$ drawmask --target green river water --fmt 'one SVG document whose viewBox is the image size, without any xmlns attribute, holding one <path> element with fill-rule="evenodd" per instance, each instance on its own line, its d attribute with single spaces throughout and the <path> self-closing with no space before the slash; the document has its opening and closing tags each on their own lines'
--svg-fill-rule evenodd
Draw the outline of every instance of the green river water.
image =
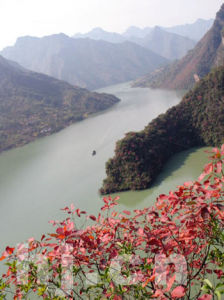
<svg viewBox="0 0 224 300">
<path fill-rule="evenodd" d="M 119 97 L 121 101 L 109 110 L 71 126 L 54 135 L 40 139 L 23 147 L 8 151 L 0 155 L 0 252 L 7 245 L 14 245 L 32 236 L 39 238 L 41 233 L 50 231 L 49 219 L 60 219 L 64 216 L 60 208 L 73 203 L 78 207 L 86 210 L 90 213 L 97 213 L 102 203 L 98 191 L 105 176 L 105 162 L 113 155 L 116 141 L 124 136 L 125 132 L 143 129 L 149 121 L 179 102 L 181 96 L 173 91 L 166 91 L 135 88 L 131 88 L 129 82 L 101 89 L 100 91 L 111 93 Z M 130 192 L 120 193 L 120 198 L 121 207 L 132 209 L 145 207 L 154 203 L 157 196 L 161 193 L 167 192 L 185 181 L 196 179 L 206 161 L 208 154 L 204 154 L 204 149 L 190 149 L 175 156 L 169 161 L 151 189 L 139 192 Z M 92 156 L 92 150 L 96 150 L 96 155 Z"/>
</svg>

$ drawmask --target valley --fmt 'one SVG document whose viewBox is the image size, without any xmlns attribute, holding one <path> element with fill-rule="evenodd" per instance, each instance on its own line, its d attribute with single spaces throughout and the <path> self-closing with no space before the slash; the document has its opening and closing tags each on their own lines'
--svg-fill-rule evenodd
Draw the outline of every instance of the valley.
<svg viewBox="0 0 224 300">
<path fill-rule="evenodd" d="M 99 188 L 105 176 L 105 163 L 113 154 L 116 141 L 124 136 L 127 131 L 131 130 L 135 131 L 142 130 L 149 120 L 153 119 L 171 107 L 179 103 L 182 95 L 171 92 L 130 87 L 130 82 L 102 89 L 98 92 L 113 94 L 121 100 L 117 105 L 113 106 L 107 111 L 91 117 L 81 122 L 76 123 L 57 133 L 37 140 L 27 145 L 4 152 L 0 156 L 0 189 L 1 193 L 0 210 L 0 220 L 1 250 L 7 244 L 12 245 L 34 235 L 37 239 L 42 232 L 51 230 L 48 223 L 49 219 L 60 219 L 65 215 L 59 209 L 71 203 L 78 207 L 86 210 L 90 213 L 96 213 L 101 205 L 101 197 L 99 193 Z M 133 192 L 119 193 L 120 197 L 121 209 L 134 209 L 152 204 L 156 196 L 160 193 L 164 193 L 182 182 L 197 178 L 209 154 L 204 153 L 204 149 L 193 149 L 174 157 L 164 169 L 152 188 L 141 192 Z M 92 151 L 96 149 L 96 155 L 92 157 Z"/>
<path fill-rule="evenodd" d="M 166 300 L 221 300 L 224 293 L 224 200 L 224 5 L 222 0 L 202 1 L 187 0 L 155 1 L 151 0 L 109 1 L 99 0 L 65 1 L 3 0 L 0 5 L 0 209 L 0 300 L 44 299 L 53 300 L 107 300 L 151 299 Z"/>
</svg>

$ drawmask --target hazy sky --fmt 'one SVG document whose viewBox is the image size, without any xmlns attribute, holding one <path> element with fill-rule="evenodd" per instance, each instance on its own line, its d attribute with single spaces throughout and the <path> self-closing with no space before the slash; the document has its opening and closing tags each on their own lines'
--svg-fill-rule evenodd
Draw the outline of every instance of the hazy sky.
<svg viewBox="0 0 224 300">
<path fill-rule="evenodd" d="M 39 36 L 62 32 L 71 35 L 78 32 L 86 32 L 95 27 L 101 27 L 108 31 L 123 32 L 128 27 L 132 25 L 142 27 L 159 25 L 164 26 L 169 26 L 186 23 L 192 23 L 198 18 L 203 18 L 205 19 L 214 18 L 217 11 L 221 6 L 224 0 L 0 0 L 0 49 L 14 43 L 17 37 L 26 35 Z"/>
</svg>

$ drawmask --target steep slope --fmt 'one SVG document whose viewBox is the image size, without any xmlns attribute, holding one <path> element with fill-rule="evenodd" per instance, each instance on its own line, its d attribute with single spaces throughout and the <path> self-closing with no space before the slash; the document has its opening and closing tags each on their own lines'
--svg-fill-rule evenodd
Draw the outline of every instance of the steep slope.
<svg viewBox="0 0 224 300">
<path fill-rule="evenodd" d="M 152 73 L 136 81 L 135 86 L 151 87 L 155 88 L 176 89 L 188 89 L 192 87 L 195 83 L 197 81 L 204 76 L 209 73 L 212 68 L 223 65 L 224 61 L 224 3 L 220 10 L 217 14 L 214 24 L 207 34 L 203 37 L 193 50 L 180 60 L 166 67 L 159 69 Z"/>
<path fill-rule="evenodd" d="M 207 32 L 212 26 L 214 21 L 213 19 L 206 20 L 200 19 L 199 19 L 194 22 L 195 23 L 189 24 L 181 25 L 170 27 L 163 27 L 163 29 L 169 32 L 173 33 L 186 37 L 195 41 L 199 41 Z"/>
<path fill-rule="evenodd" d="M 48 135 L 61 129 L 69 125 L 74 122 L 84 119 L 88 115 L 108 108 L 119 101 L 115 96 L 104 94 L 92 93 L 84 89 L 72 86 L 65 82 L 52 78 L 48 76 L 28 71 L 22 68 L 15 63 L 8 61 L 0 55 L 0 152 L 17 146 L 26 144 L 40 136 Z"/>
<path fill-rule="evenodd" d="M 168 59 L 173 60 L 181 58 L 191 49 L 195 46 L 196 42 L 188 38 L 172 33 L 167 32 L 159 27 L 155 27 L 150 33 L 143 38 L 136 38 L 134 37 L 130 38 L 130 41 L 134 42 L 146 48 L 151 50 L 156 53 Z"/>
<path fill-rule="evenodd" d="M 220 67 L 213 71 L 192 90 L 186 94 L 181 103 L 156 118 L 142 131 L 137 133 L 133 132 L 128 133 L 125 138 L 117 142 L 115 152 L 115 156 L 107 162 L 106 167 L 107 178 L 104 181 L 101 193 L 108 193 L 132 189 L 135 190 L 148 188 L 162 169 L 164 164 L 172 155 L 183 150 L 196 146 L 211 146 L 220 145 L 224 140 L 224 67 Z"/>
<path fill-rule="evenodd" d="M 108 32 L 98 27 L 93 29 L 89 32 L 85 34 L 78 33 L 73 36 L 73 38 L 88 38 L 96 40 L 103 40 L 112 43 L 121 43 L 125 41 L 126 39 L 121 35 L 117 33 L 113 32 Z"/>
<path fill-rule="evenodd" d="M 109 43 L 101 40 L 99 41 L 88 39 L 78 39 L 70 38 L 63 34 L 59 34 L 42 38 L 24 37 L 18 39 L 14 47 L 8 47 L 2 51 L 2 55 L 7 58 L 17 62 L 26 68 L 34 71 L 43 73 L 68 82 L 77 85 L 91 89 L 96 89 L 101 87 L 131 80 L 145 74 L 150 70 L 154 70 L 168 61 L 149 50 L 130 42 L 115 44 Z"/>
</svg>

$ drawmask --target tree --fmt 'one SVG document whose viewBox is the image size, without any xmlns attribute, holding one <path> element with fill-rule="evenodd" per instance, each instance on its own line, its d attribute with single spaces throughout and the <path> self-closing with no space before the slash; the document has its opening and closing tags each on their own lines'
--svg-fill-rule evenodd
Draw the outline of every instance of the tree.
<svg viewBox="0 0 224 300">
<path fill-rule="evenodd" d="M 50 221 L 56 230 L 52 233 L 43 235 L 40 242 L 31 238 L 26 243 L 13 247 L 7 247 L 0 260 L 7 260 L 8 270 L 2 277 L 0 283 L 0 299 L 5 299 L 12 287 L 14 299 L 28 299 L 31 292 L 36 294 L 45 299 L 161 299 L 220 299 L 224 291 L 224 254 L 223 250 L 224 242 L 223 228 L 224 224 L 224 175 L 223 171 L 224 157 L 224 144 L 221 149 L 216 148 L 212 150 L 211 162 L 207 164 L 198 180 L 193 182 L 186 182 L 174 191 L 170 191 L 168 195 L 161 195 L 157 198 L 155 206 L 139 210 L 118 212 L 114 207 L 118 204 L 118 198 L 107 197 L 103 199 L 104 205 L 97 216 L 89 215 L 84 211 L 77 209 L 72 205 L 63 209 L 67 215 L 63 222 Z M 82 218 L 87 222 L 84 228 L 80 229 L 77 225 Z"/>
</svg>

